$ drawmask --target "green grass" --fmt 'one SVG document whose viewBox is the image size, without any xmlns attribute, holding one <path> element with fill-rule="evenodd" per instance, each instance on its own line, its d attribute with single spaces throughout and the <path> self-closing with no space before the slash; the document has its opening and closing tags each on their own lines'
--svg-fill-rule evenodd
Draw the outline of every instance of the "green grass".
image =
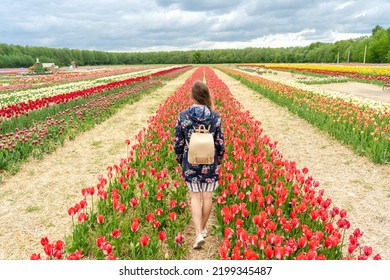
<svg viewBox="0 0 390 280">
<path fill-rule="evenodd" d="M 103 146 L 103 142 L 100 140 L 93 140 L 91 144 L 92 147 L 97 148 L 101 148 Z"/>
<path fill-rule="evenodd" d="M 29 205 L 26 209 L 26 212 L 30 213 L 35 212 L 37 212 L 41 210 L 41 208 L 37 206 L 33 205 Z"/>
</svg>

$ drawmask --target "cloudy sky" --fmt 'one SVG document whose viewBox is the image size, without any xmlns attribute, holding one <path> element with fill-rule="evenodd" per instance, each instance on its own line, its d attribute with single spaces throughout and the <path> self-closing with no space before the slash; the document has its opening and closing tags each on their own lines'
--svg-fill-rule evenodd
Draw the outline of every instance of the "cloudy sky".
<svg viewBox="0 0 390 280">
<path fill-rule="evenodd" d="M 0 0 L 0 43 L 19 45 L 110 51 L 157 51 L 259 47 L 275 47 L 304 46 L 316 41 L 329 42 L 369 35 L 376 24 L 386 28 L 390 27 L 390 0 L 350 0 L 306 0 L 192 0 L 188 1 L 168 0 L 59 0 Z"/>
</svg>

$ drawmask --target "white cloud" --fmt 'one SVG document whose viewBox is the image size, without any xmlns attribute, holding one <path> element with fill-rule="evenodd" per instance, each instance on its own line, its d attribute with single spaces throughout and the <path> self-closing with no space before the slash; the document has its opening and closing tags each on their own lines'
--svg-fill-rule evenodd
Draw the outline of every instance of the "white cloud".
<svg viewBox="0 0 390 280">
<path fill-rule="evenodd" d="M 342 33 L 335 31 L 330 31 L 328 34 L 328 42 L 333 42 L 343 40 L 353 39 L 365 36 L 368 36 L 372 34 L 370 33 Z"/>
<path fill-rule="evenodd" d="M 345 9 L 347 7 L 352 5 L 353 3 L 353 1 L 346 1 L 348 2 L 341 3 L 336 5 L 335 9 L 336 11 L 339 10 Z"/>
<path fill-rule="evenodd" d="M 194 46 L 194 48 L 211 49 L 239 48 L 258 47 L 262 47 L 264 48 L 268 47 L 275 48 L 284 47 L 303 46 L 308 45 L 314 41 L 305 39 L 303 35 L 313 33 L 316 31 L 312 29 L 308 29 L 300 32 L 293 33 L 279 34 L 271 34 L 256 38 L 246 42 L 237 41 L 225 42 L 216 42 L 212 43 L 203 41 L 198 44 Z"/>
<path fill-rule="evenodd" d="M 304 46 L 316 41 L 329 42 L 369 35 L 374 27 L 378 25 L 388 28 L 388 12 L 390 8 L 390 2 L 386 0 L 377 1 L 353 0 L 348 1 L 328 0 L 280 0 L 266 1 L 250 0 L 246 1 L 230 0 L 192 0 L 188 1 L 170 0 L 145 0 L 141 2 L 133 0 L 89 0 L 83 1 L 69 0 L 65 1 L 55 0 L 18 1 L 2 0 L 2 8 L 0 14 L 0 43 L 27 45 L 40 45 L 50 47 L 125 51 L 130 50 L 142 51 L 149 50 L 177 50 L 223 48 Z"/>
</svg>

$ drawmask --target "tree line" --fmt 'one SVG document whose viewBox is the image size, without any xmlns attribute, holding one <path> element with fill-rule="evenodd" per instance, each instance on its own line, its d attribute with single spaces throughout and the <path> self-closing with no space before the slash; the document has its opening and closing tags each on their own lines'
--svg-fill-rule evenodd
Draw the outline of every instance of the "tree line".
<svg viewBox="0 0 390 280">
<path fill-rule="evenodd" d="M 28 67 L 34 64 L 37 57 L 42 62 L 53 62 L 59 66 L 69 66 L 73 60 L 80 66 L 92 65 L 163 64 L 194 64 L 198 63 L 205 64 L 230 63 L 324 63 L 365 63 L 390 63 L 390 27 L 386 29 L 378 25 L 372 31 L 372 35 L 361 37 L 356 39 L 342 40 L 332 43 L 316 42 L 304 47 L 264 48 L 226 49 L 181 51 L 141 52 L 108 52 L 93 50 L 83 50 L 64 48 L 60 49 L 54 48 L 0 44 L 0 68 Z"/>
</svg>

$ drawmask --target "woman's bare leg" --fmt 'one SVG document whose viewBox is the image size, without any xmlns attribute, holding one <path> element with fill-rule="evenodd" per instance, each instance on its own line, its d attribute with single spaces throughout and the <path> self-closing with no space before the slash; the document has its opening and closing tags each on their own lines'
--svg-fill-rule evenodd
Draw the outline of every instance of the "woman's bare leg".
<svg viewBox="0 0 390 280">
<path fill-rule="evenodd" d="M 212 192 L 202 192 L 203 199 L 202 216 L 201 230 L 202 230 L 207 227 L 206 226 L 208 219 L 209 219 L 212 208 Z"/>
<path fill-rule="evenodd" d="M 196 235 L 197 236 L 200 234 L 203 228 L 202 225 L 203 227 L 202 220 L 203 222 L 202 215 L 202 209 L 201 192 L 191 192 L 191 209 L 192 217 L 195 229 Z"/>
</svg>

